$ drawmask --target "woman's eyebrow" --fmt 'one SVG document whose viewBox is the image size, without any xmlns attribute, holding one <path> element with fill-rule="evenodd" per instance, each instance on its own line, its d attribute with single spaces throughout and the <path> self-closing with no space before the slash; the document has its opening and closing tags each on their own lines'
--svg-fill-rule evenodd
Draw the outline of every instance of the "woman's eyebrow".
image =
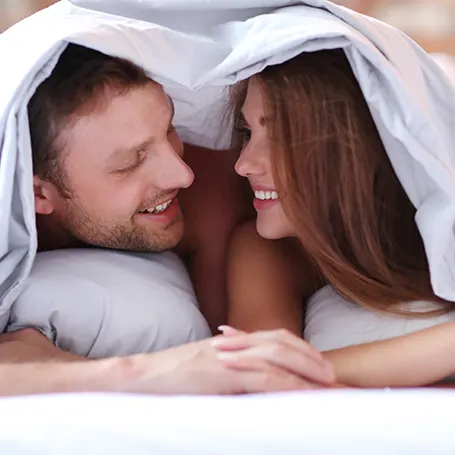
<svg viewBox="0 0 455 455">
<path fill-rule="evenodd" d="M 244 115 L 243 111 L 240 111 L 238 115 L 238 121 L 247 125 L 249 125 L 249 123 L 246 119 L 245 114 Z M 267 116 L 261 116 L 260 118 L 259 116 L 258 122 L 260 126 L 266 126 L 269 120 Z"/>
</svg>

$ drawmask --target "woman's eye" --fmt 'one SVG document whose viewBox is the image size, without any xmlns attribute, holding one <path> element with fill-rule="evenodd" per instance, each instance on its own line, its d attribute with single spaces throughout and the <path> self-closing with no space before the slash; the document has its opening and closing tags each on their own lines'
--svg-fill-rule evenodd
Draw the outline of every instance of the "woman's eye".
<svg viewBox="0 0 455 455">
<path fill-rule="evenodd" d="M 244 127 L 242 130 L 242 135 L 244 142 L 248 142 L 251 138 L 251 130 L 248 128 Z"/>
<path fill-rule="evenodd" d="M 236 132 L 241 136 L 243 144 L 251 140 L 251 131 L 248 127 L 244 126 L 238 126 L 240 127 L 236 127 Z"/>
</svg>

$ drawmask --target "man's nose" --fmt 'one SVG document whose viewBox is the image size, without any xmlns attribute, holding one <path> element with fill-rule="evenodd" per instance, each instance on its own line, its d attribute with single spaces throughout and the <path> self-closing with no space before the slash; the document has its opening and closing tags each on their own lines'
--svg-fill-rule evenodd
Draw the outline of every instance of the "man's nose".
<svg viewBox="0 0 455 455">
<path fill-rule="evenodd" d="M 171 147 L 167 147 L 162 153 L 160 162 L 155 164 L 160 167 L 156 169 L 157 182 L 155 182 L 156 186 L 163 190 L 173 189 L 188 188 L 194 182 L 194 174 L 190 167 L 187 165 L 177 151 Z"/>
</svg>

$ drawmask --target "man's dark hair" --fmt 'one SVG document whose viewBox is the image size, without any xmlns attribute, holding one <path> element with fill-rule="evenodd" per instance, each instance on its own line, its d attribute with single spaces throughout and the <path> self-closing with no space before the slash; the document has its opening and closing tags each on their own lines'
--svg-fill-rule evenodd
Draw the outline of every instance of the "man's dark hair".
<svg viewBox="0 0 455 455">
<path fill-rule="evenodd" d="M 68 189 L 65 184 L 66 179 L 62 170 L 62 159 L 61 152 L 64 147 L 65 130 L 75 118 L 89 114 L 115 96 L 121 95 L 134 88 L 140 88 L 151 82 L 142 68 L 127 60 L 116 58 L 88 48 L 70 43 L 61 56 L 51 75 L 38 88 L 28 104 L 28 113 L 30 128 L 34 174 L 55 184 L 62 194 L 68 194 Z"/>
</svg>

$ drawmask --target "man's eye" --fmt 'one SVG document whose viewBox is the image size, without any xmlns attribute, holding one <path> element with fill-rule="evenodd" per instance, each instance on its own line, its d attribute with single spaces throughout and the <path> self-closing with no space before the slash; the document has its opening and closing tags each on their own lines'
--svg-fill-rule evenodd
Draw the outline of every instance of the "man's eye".
<svg viewBox="0 0 455 455">
<path fill-rule="evenodd" d="M 133 171 L 139 167 L 141 163 L 139 162 L 137 162 L 129 166 L 118 170 L 118 173 L 127 173 Z"/>
<path fill-rule="evenodd" d="M 145 150 L 137 152 L 136 161 L 130 165 L 118 170 L 118 173 L 122 173 L 120 174 L 131 172 L 135 170 L 140 167 L 140 166 L 143 162 L 146 156 L 146 152 Z"/>
</svg>

